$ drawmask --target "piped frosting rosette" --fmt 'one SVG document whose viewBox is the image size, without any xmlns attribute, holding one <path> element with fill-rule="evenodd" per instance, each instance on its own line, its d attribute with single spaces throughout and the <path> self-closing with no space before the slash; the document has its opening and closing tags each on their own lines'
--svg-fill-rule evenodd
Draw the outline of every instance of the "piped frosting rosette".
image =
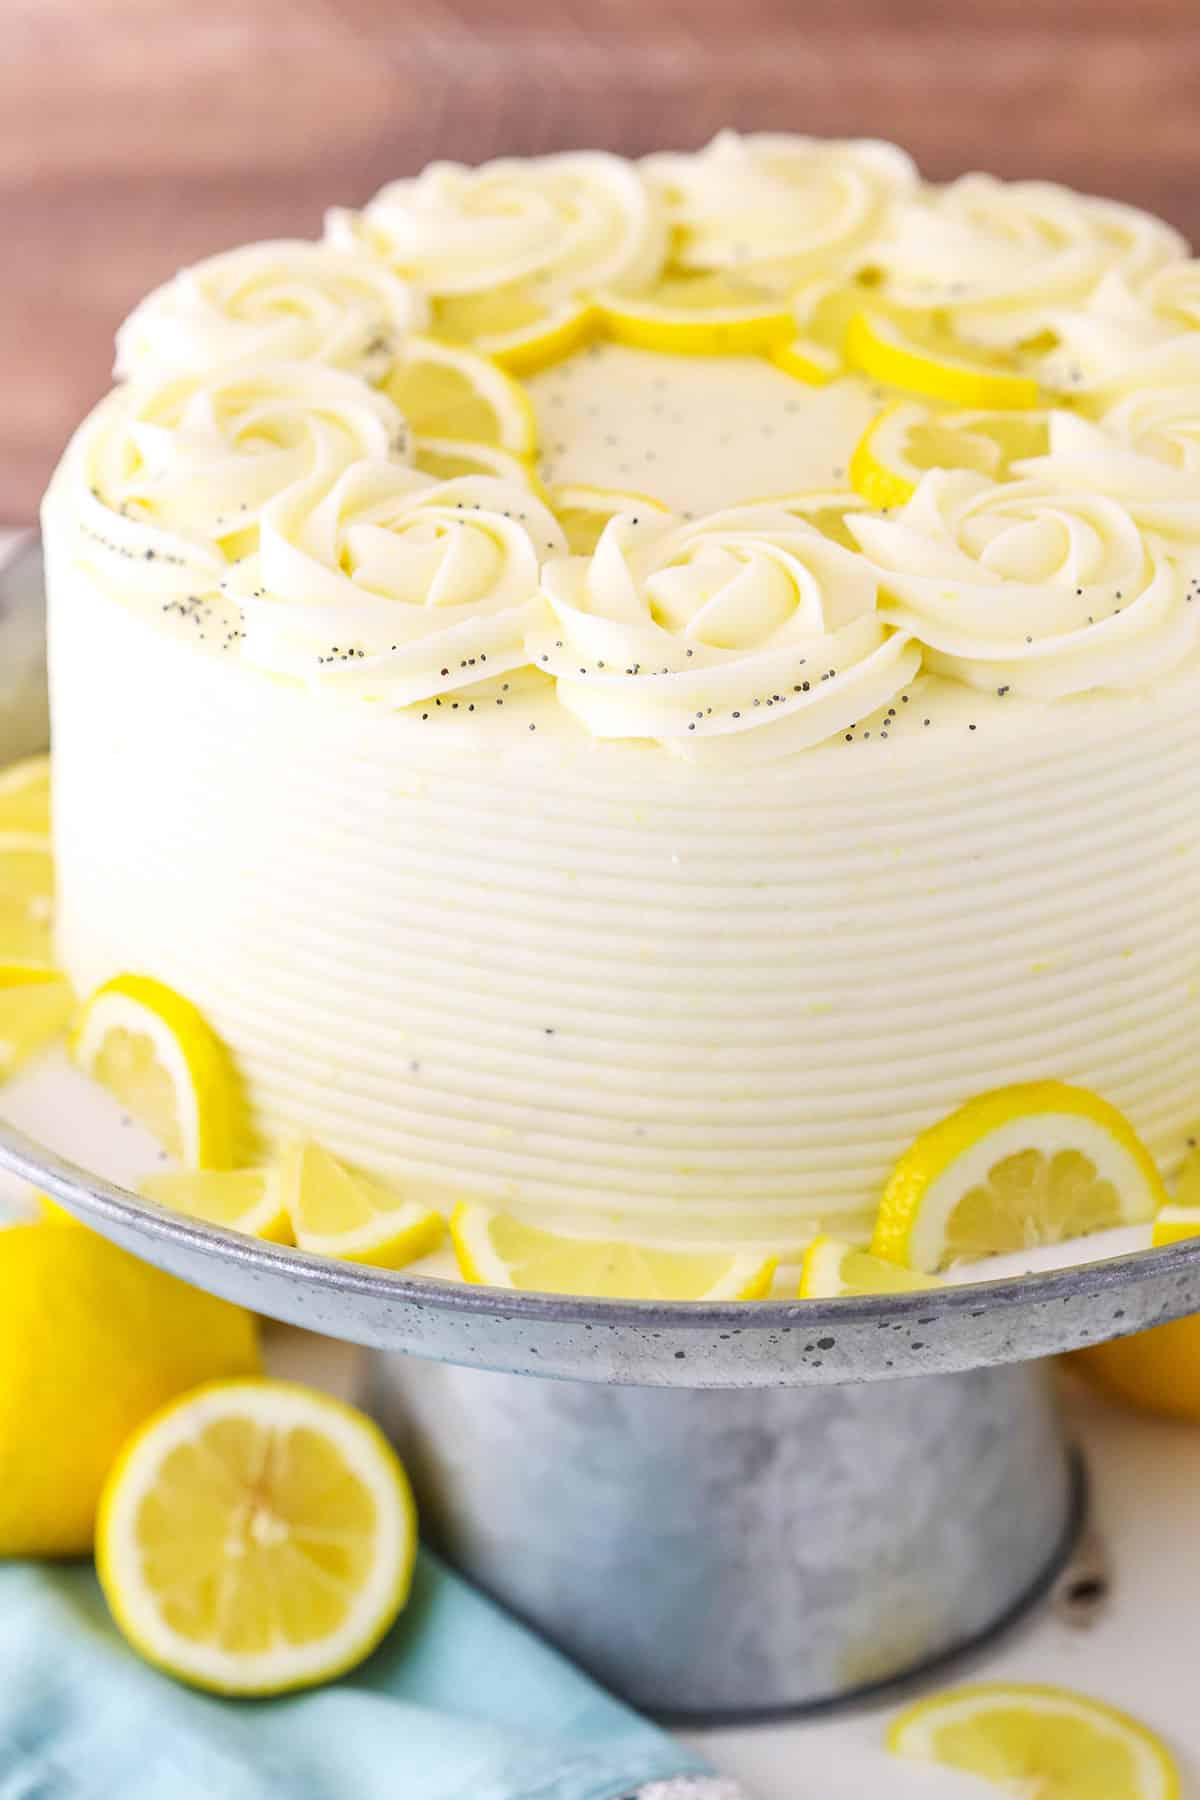
<svg viewBox="0 0 1200 1800">
<path fill-rule="evenodd" d="M 443 162 L 431 164 L 417 178 L 393 182 L 380 191 L 361 213 L 335 209 L 327 220 L 327 237 L 337 246 L 363 246 L 437 298 L 489 295 L 494 303 L 496 290 L 523 289 L 546 308 L 599 288 L 637 288 L 649 285 L 659 272 L 666 249 L 666 223 L 656 199 L 636 168 L 609 153 L 580 151 L 524 160 L 502 159 L 474 168 Z"/>
<path fill-rule="evenodd" d="M 1012 473 L 1063 491 L 1107 495 L 1122 505 L 1139 525 L 1191 546 L 1200 546 L 1200 384 L 1183 387 L 1162 386 L 1136 390 L 1115 403 L 1097 423 L 1065 410 L 1050 414 L 1048 454 L 1016 463 Z"/>
<path fill-rule="evenodd" d="M 888 300 L 902 307 L 940 310 L 963 339 L 1000 347 L 1015 347 L 1051 326 L 1062 309 L 1083 302 L 1112 271 L 1135 286 L 1161 268 L 1188 255 L 1185 240 L 1164 222 L 1131 206 L 1078 193 L 1052 183 L 1037 181 L 1006 182 L 984 174 L 970 174 L 941 187 L 924 187 L 892 208 L 876 256 Z"/>
<path fill-rule="evenodd" d="M 851 272 L 868 260 L 868 249 L 897 197 L 916 190 L 917 172 L 910 158 L 895 145 L 869 140 L 829 141 L 788 134 L 740 134 L 725 130 L 697 154 L 655 154 L 643 164 L 648 179 L 662 195 L 674 228 L 673 258 L 682 268 L 733 272 L 783 291 L 817 274 L 830 280 Z"/>
<path fill-rule="evenodd" d="M 416 290 L 376 260 L 357 251 L 302 241 L 276 241 L 248 245 L 188 267 L 142 300 L 118 331 L 115 375 L 120 379 L 202 371 L 245 358 L 269 362 L 314 360 L 347 369 L 372 382 L 385 376 L 406 334 L 425 325 L 428 305 Z"/>
<path fill-rule="evenodd" d="M 408 433 L 400 413 L 386 397 L 348 374 L 313 364 L 242 365 L 210 373 L 135 383 L 116 389 L 93 413 L 75 439 L 64 470 L 69 511 L 82 559 L 128 594 L 171 597 L 214 592 L 231 563 L 256 548 L 258 519 L 268 501 L 296 483 L 312 477 L 327 487 L 344 467 L 365 457 L 405 459 Z"/>
<path fill-rule="evenodd" d="M 933 471 L 923 478 L 909 504 L 895 515 L 852 514 L 846 522 L 875 568 L 884 594 L 882 617 L 926 645 L 930 667 L 976 688 L 1048 700 L 1098 689 L 1128 689 L 1166 675 L 1193 651 L 1200 636 L 1199 564 L 1194 554 L 1169 547 L 1154 534 L 1142 533 L 1127 507 L 1102 494 L 1059 488 L 1040 478 L 997 484 L 970 472 Z"/>
<path fill-rule="evenodd" d="M 915 674 L 921 657 L 907 635 L 884 624 L 876 609 L 876 578 L 864 561 L 779 507 L 749 504 L 688 523 L 672 516 L 620 514 L 608 523 L 592 556 L 551 561 L 542 574 L 553 625 L 529 638 L 529 661 L 556 678 L 558 698 L 598 738 L 654 739 L 693 757 L 721 762 L 770 760 L 841 733 L 899 692 Z"/>
<path fill-rule="evenodd" d="M 1048 387 L 1101 401 L 1138 386 L 1200 383 L 1200 260 L 1167 262 L 1139 284 L 1120 272 L 1109 273 L 1082 305 L 1055 310 L 1046 318 L 1056 342 L 1038 366 L 1038 376 Z"/>
<path fill-rule="evenodd" d="M 526 664 L 525 636 L 542 607 L 538 596 L 541 561 L 565 553 L 566 542 L 554 516 L 526 490 L 486 476 L 441 481 L 396 464 L 371 460 L 349 467 L 330 485 L 315 478 L 277 496 L 264 510 L 259 554 L 230 572 L 224 590 L 242 608 L 243 656 L 260 667 L 398 706 L 450 694 Z"/>
</svg>

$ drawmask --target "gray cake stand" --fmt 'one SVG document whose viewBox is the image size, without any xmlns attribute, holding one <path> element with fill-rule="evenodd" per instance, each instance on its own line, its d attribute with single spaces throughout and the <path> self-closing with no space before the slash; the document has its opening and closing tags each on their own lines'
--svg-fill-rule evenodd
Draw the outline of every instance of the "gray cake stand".
<svg viewBox="0 0 1200 1800">
<path fill-rule="evenodd" d="M 1081 1488 L 1040 1358 L 1200 1310 L 1200 1241 L 1033 1276 L 905 1295 L 803 1302 L 656 1304 L 521 1294 L 333 1262 L 190 1221 L 90 1175 L 12 1129 L 0 1126 L 0 1161 L 126 1249 L 198 1286 L 279 1319 L 372 1348 L 372 1403 L 409 1458 L 427 1530 L 465 1571 L 634 1703 L 667 1717 L 753 1716 L 837 1703 L 914 1673 L 979 1641 L 1043 1590 L 1063 1561 L 1080 1518 Z M 23 575 L 0 583 L 0 676 L 28 638 L 36 571 L 26 556 Z M 0 758 L 38 747 L 45 712 L 29 695 L 0 715 Z"/>
</svg>

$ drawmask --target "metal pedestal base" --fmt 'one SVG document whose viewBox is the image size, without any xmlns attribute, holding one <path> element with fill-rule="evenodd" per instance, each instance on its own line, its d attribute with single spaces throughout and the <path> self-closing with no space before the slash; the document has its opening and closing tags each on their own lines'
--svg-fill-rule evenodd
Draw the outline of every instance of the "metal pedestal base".
<svg viewBox="0 0 1200 1800">
<path fill-rule="evenodd" d="M 980 1638 L 1043 1589 L 1069 1548 L 1078 1509 L 1076 1484 L 1042 1365 L 833 1388 L 695 1391 L 606 1386 L 488 1373 L 383 1354 L 374 1358 L 374 1406 L 408 1458 L 429 1535 L 462 1570 L 634 1705 L 668 1717 L 754 1715 L 831 1704 L 922 1668 Z"/>
</svg>

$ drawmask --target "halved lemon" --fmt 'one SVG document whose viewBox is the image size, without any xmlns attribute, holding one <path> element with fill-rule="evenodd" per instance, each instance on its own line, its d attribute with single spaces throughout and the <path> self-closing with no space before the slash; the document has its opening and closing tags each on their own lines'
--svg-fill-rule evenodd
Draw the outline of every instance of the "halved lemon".
<svg viewBox="0 0 1200 1800">
<path fill-rule="evenodd" d="M 911 497 L 920 479 L 929 469 L 969 469 L 998 480 L 1013 461 L 1048 448 L 1047 413 L 1043 410 L 1020 412 L 939 409 L 917 401 L 899 400 L 890 404 L 871 422 L 852 452 L 848 471 L 853 488 L 876 509 L 902 507 Z"/>
<path fill-rule="evenodd" d="M 53 973 L 54 864 L 48 841 L 36 832 L 14 831 L 0 835 L 0 970 L 27 971 L 36 975 Z"/>
<path fill-rule="evenodd" d="M 477 1202 L 463 1202 L 451 1216 L 450 1229 L 460 1269 L 465 1281 L 497 1287 L 609 1298 L 672 1300 L 751 1300 L 768 1294 L 778 1258 L 749 1253 L 703 1253 L 649 1249 L 621 1242 L 570 1237 L 534 1228 Z"/>
<path fill-rule="evenodd" d="M 74 1006 L 74 998 L 68 983 L 62 978 L 42 978 L 19 971 L 10 981 L 0 969 L 0 1081 L 7 1080 L 22 1064 L 65 1032 Z"/>
<path fill-rule="evenodd" d="M 309 1389 L 281 1381 L 237 1380 L 204 1385 L 155 1414 L 124 1449 L 105 1486 L 98 1513 L 97 1570 L 113 1616 L 129 1642 L 152 1664 L 190 1684 L 226 1695 L 267 1695 L 328 1681 L 359 1663 L 379 1642 L 408 1599 L 417 1542 L 416 1511 L 404 1468 L 377 1428 L 361 1412 Z"/>
<path fill-rule="evenodd" d="M 995 1682 L 959 1687 L 919 1701 L 896 1720 L 888 1733 L 887 1746 L 896 1754 L 930 1761 L 974 1775 L 1012 1794 L 1035 1795 L 1041 1800 L 1176 1800 L 1181 1793 L 1179 1773 L 1167 1749 L 1154 1733 L 1130 1716 L 1090 1697 L 1050 1685 Z"/>
<path fill-rule="evenodd" d="M 533 406 L 522 388 L 490 359 L 469 349 L 423 336 L 409 337 L 387 383 L 387 391 L 404 416 L 412 432 L 418 438 L 451 438 L 493 445 L 518 457 L 529 457 L 536 451 L 537 433 Z"/>
<path fill-rule="evenodd" d="M 48 756 L 36 756 L 9 766 L 0 771 L 0 835 L 12 832 L 35 835 L 48 840 L 50 832 L 51 783 L 50 760 Z"/>
<path fill-rule="evenodd" d="M 480 475 L 507 481 L 535 492 L 539 491 L 538 481 L 529 462 L 495 445 L 450 438 L 417 438 L 413 445 L 413 463 L 416 468 L 441 480 Z"/>
<path fill-rule="evenodd" d="M 294 1240 L 290 1218 L 280 1199 L 280 1184 L 276 1172 L 269 1169 L 239 1170 L 185 1170 L 157 1172 L 146 1177 L 140 1185 L 142 1194 L 166 1207 L 203 1221 L 277 1243 L 291 1244 Z"/>
<path fill-rule="evenodd" d="M 442 1215 L 416 1202 L 401 1199 L 373 1181 L 353 1173 L 314 1142 L 298 1142 L 288 1146 L 280 1159 L 277 1181 L 277 1200 L 289 1217 L 297 1246 L 323 1255 L 397 1269 L 436 1249 L 446 1231 Z"/>
<path fill-rule="evenodd" d="M 599 311 L 590 300 L 575 298 L 547 305 L 528 284 L 516 283 L 496 289 L 437 297 L 433 303 L 433 333 L 456 343 L 466 343 L 514 375 L 530 374 L 574 352 L 592 337 L 600 324 Z"/>
<path fill-rule="evenodd" d="M 999 1089 L 976 1098 L 919 1136 L 898 1162 L 884 1190 L 871 1246 L 872 1254 L 927 1274 L 961 1261 L 1051 1244 L 1099 1230 L 1152 1220 L 1167 1197 L 1157 1169 L 1129 1122 L 1117 1108 L 1085 1089 L 1051 1080 Z"/>
<path fill-rule="evenodd" d="M 122 974 L 98 989 L 84 1005 L 73 1035 L 72 1050 L 79 1067 L 111 1091 L 124 1107 L 148 1128 L 174 1159 L 189 1169 L 226 1169 L 232 1164 L 237 1124 L 237 1083 L 224 1048 L 195 1006 L 164 984 L 144 976 Z"/>
<path fill-rule="evenodd" d="M 908 1270 L 834 1237 L 824 1234 L 815 1238 L 804 1253 L 797 1296 L 802 1299 L 905 1292 L 932 1288 L 942 1285 L 936 1278 Z"/>
<path fill-rule="evenodd" d="M 666 275 L 651 291 L 635 294 L 608 292 L 596 297 L 605 333 L 618 342 L 639 348 L 686 355 L 749 354 L 775 350 L 797 335 L 797 322 L 789 304 L 764 289 L 725 273 L 674 273 Z"/>
<path fill-rule="evenodd" d="M 846 332 L 845 355 L 848 364 L 875 380 L 900 389 L 969 408 L 1006 409 L 1037 407 L 1040 393 L 1036 381 L 1018 371 L 965 354 L 955 340 L 945 339 L 931 331 L 927 340 L 917 336 L 883 314 L 864 307 L 853 314 Z"/>
<path fill-rule="evenodd" d="M 605 527 L 613 517 L 626 512 L 635 514 L 647 513 L 669 518 L 670 510 L 660 502 L 645 495 L 580 484 L 563 484 L 549 490 L 549 504 L 563 529 L 572 555 L 591 555 Z"/>
</svg>

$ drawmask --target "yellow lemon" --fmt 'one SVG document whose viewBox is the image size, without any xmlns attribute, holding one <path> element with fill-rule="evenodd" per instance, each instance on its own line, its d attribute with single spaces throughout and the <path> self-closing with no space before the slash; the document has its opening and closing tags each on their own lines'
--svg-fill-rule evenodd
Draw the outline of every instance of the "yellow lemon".
<svg viewBox="0 0 1200 1800">
<path fill-rule="evenodd" d="M 210 1383 L 172 1403 L 148 1421 L 125 1448 L 105 1487 L 97 1529 L 97 1569 L 114 1618 L 132 1645 L 156 1666 L 191 1684 L 224 1694 L 259 1695 L 283 1692 L 331 1679 L 362 1661 L 392 1624 L 409 1593 L 417 1541 L 416 1511 L 405 1472 L 391 1447 L 365 1415 L 320 1393 L 291 1383 L 261 1380 Z"/>
<path fill-rule="evenodd" d="M 129 1434 L 165 1402 L 207 1378 L 256 1372 L 259 1361 L 254 1317 L 150 1267 L 90 1231 L 36 1223 L 0 1230 L 0 1525 L 0 1555 L 70 1555 L 90 1550 L 100 1488 Z"/>
<path fill-rule="evenodd" d="M 797 1297 L 804 1299 L 917 1291 L 942 1285 L 933 1277 L 915 1273 L 843 1241 L 824 1234 L 814 1239 L 804 1253 Z"/>
<path fill-rule="evenodd" d="M 37 756 L 11 765 L 0 771 L 0 834 L 16 833 L 27 834 L 49 839 L 51 819 L 51 789 L 50 760 L 48 756 Z"/>
<path fill-rule="evenodd" d="M 290 1217 L 282 1202 L 277 1171 L 267 1169 L 240 1170 L 181 1170 L 153 1173 L 141 1182 L 142 1194 L 162 1205 L 200 1220 L 263 1239 L 286 1244 L 294 1242 Z"/>
<path fill-rule="evenodd" d="M 400 1268 L 437 1248 L 446 1231 L 442 1215 L 417 1201 L 407 1201 L 364 1176 L 354 1174 L 321 1147 L 308 1141 L 287 1146 L 279 1164 L 275 1189 L 277 1200 L 290 1220 L 299 1247 L 329 1256 L 390 1268 Z"/>
<path fill-rule="evenodd" d="M 464 347 L 425 337 L 410 337 L 388 381 L 388 392 L 418 438 L 449 438 L 486 443 L 522 458 L 534 455 L 537 447 L 536 421 L 531 403 L 523 388 L 490 359 Z"/>
<path fill-rule="evenodd" d="M 853 315 L 846 332 L 845 359 L 852 367 L 886 385 L 964 407 L 995 409 L 1031 408 L 1038 405 L 1039 389 L 1034 379 L 1013 369 L 971 356 L 952 340 L 944 340 L 934 333 L 922 337 L 878 311 L 862 308 Z"/>
<path fill-rule="evenodd" d="M 606 293 L 597 297 L 605 333 L 618 342 L 638 348 L 685 355 L 744 354 L 776 350 L 797 336 L 797 322 L 789 303 L 755 285 L 724 273 L 690 274 L 674 271 L 646 294 Z"/>
</svg>

